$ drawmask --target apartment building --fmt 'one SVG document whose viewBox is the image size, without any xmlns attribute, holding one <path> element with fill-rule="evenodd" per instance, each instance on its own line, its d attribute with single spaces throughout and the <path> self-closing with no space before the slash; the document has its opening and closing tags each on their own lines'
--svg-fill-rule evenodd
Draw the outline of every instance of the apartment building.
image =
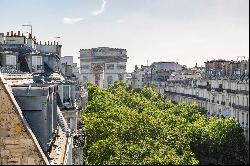
<svg viewBox="0 0 250 166">
<path fill-rule="evenodd" d="M 160 91 L 164 94 L 166 98 L 170 99 L 175 102 L 196 103 L 205 108 L 207 112 L 208 117 L 212 116 L 216 116 L 221 118 L 225 118 L 234 117 L 244 130 L 244 133 L 246 137 L 246 141 L 249 142 L 249 81 L 248 74 L 250 69 L 245 67 L 249 65 L 249 61 L 239 61 L 235 62 L 231 61 L 221 61 L 216 61 L 216 63 L 220 62 L 222 64 L 218 64 L 211 66 L 206 66 L 206 73 L 205 77 L 197 79 L 178 80 L 174 80 L 163 82 Z M 233 73 L 233 75 L 220 74 L 223 73 L 222 66 L 226 63 L 225 69 L 235 63 L 242 64 L 232 68 L 226 73 Z"/>
<path fill-rule="evenodd" d="M 0 163 L 5 164 L 58 164 L 62 165 L 83 164 L 83 148 L 85 145 L 85 136 L 81 128 L 83 127 L 79 117 L 80 113 L 76 104 L 75 90 L 76 88 L 75 80 L 70 77 L 69 72 L 65 73 L 61 72 L 61 46 L 54 42 L 48 42 L 44 44 L 38 43 L 35 38 L 30 34 L 28 38 L 18 33 L 11 32 L 0 36 L 0 69 L 1 83 L 0 91 L 3 96 L 0 101 L 1 105 L 5 107 L 0 107 L 1 121 L 1 125 L 0 129 L 2 137 L 0 139 L 0 148 L 1 154 L 0 159 Z M 10 125 L 12 118 L 16 119 L 17 126 Z M 36 154 L 32 156 L 29 152 L 31 148 Z M 22 139 L 29 141 L 22 146 Z M 12 139 L 12 143 L 7 141 Z"/>
</svg>

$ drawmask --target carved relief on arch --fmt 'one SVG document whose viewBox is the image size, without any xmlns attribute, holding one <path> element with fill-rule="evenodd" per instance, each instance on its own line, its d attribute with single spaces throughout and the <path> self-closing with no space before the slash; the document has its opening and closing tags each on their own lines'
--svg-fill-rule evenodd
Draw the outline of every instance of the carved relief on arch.
<svg viewBox="0 0 250 166">
<path fill-rule="evenodd" d="M 99 63 L 92 63 L 91 66 L 91 70 L 94 71 L 101 71 L 101 73 L 104 69 L 104 68 L 103 64 Z"/>
</svg>

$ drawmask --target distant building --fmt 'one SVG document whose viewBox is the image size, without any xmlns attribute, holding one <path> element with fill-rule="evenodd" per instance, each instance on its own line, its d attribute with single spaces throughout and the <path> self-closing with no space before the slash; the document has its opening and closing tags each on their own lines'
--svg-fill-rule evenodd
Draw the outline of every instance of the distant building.
<svg viewBox="0 0 250 166">
<path fill-rule="evenodd" d="M 179 80 L 194 79 L 198 79 L 202 78 L 202 73 L 203 75 L 204 71 L 201 67 L 194 67 L 192 68 L 187 68 L 183 70 L 174 72 L 172 72 L 169 78 L 169 80 Z"/>
<path fill-rule="evenodd" d="M 101 87 L 105 88 L 110 84 L 118 80 L 125 81 L 126 67 L 127 59 L 128 59 L 127 55 L 127 51 L 124 49 L 113 48 L 105 47 L 97 47 L 99 48 L 85 49 L 81 49 L 80 52 L 80 82 L 84 83 L 89 82 L 91 82 Z"/>
<path fill-rule="evenodd" d="M 205 62 L 206 66 L 204 75 L 200 78 L 176 79 L 172 79 L 162 83 L 162 87 L 158 87 L 160 92 L 164 93 L 165 97 L 175 102 L 182 102 L 190 104 L 196 103 L 207 110 L 208 117 L 217 116 L 215 117 L 225 118 L 234 117 L 244 130 L 244 134 L 247 142 L 249 142 L 249 75 L 249 61 L 245 60 L 237 61 L 214 60 L 212 61 Z"/>
<path fill-rule="evenodd" d="M 234 61 L 233 60 L 231 61 L 224 60 L 218 59 L 220 60 L 214 60 L 205 62 L 206 76 L 206 77 L 211 79 L 222 78 L 236 79 L 240 79 L 240 77 L 244 77 L 249 75 L 249 60 L 244 60 L 238 61 L 240 60 Z"/>
<path fill-rule="evenodd" d="M 207 110 L 207 116 L 210 117 L 214 116 L 224 118 L 234 117 L 244 130 L 244 134 L 247 142 L 249 142 L 249 60 L 228 61 L 219 59 L 205 62 L 205 67 L 200 67 L 196 66 L 192 68 L 187 68 L 174 62 L 156 62 L 149 66 L 142 66 L 139 68 L 136 66 L 131 79 L 133 87 L 141 89 L 145 86 L 150 86 L 155 88 L 160 93 L 164 94 L 165 98 L 171 99 L 174 102 L 182 102 L 190 104 L 196 103 Z"/>
<path fill-rule="evenodd" d="M 133 88 L 141 89 L 142 88 L 145 86 L 146 86 L 146 82 L 145 75 L 149 67 L 147 66 L 145 66 L 141 65 L 141 68 L 138 68 L 136 64 L 134 72 L 131 73 L 132 78 L 131 79 L 131 84 Z"/>
<path fill-rule="evenodd" d="M 181 71 L 186 68 L 184 67 L 186 66 L 181 65 L 176 62 L 154 62 L 149 66 L 145 66 L 141 65 L 140 69 L 136 64 L 134 72 L 131 73 L 132 77 L 131 79 L 132 85 L 132 87 L 137 88 L 142 88 L 145 86 L 155 85 L 160 86 L 160 82 L 166 81 L 170 79 L 172 73 Z"/>
<path fill-rule="evenodd" d="M 179 71 L 183 69 L 183 65 L 178 64 L 178 62 L 155 62 L 150 66 L 154 66 L 152 67 L 156 70 L 154 71 L 162 71 L 160 70 L 167 71 Z"/>
<path fill-rule="evenodd" d="M 183 65 L 178 64 L 178 62 L 155 62 L 150 66 L 150 70 L 146 73 L 146 80 L 149 82 L 154 82 L 167 81 L 172 73 L 173 72 L 180 71 L 185 68 L 184 67 Z"/>
<path fill-rule="evenodd" d="M 73 63 L 73 56 L 63 56 L 65 57 L 61 57 L 61 68 L 60 68 L 63 75 L 69 79 L 73 79 L 73 76 L 75 80 L 75 76 L 76 77 L 73 72 L 73 66 L 74 68 Z"/>
<path fill-rule="evenodd" d="M 132 77 L 131 73 L 128 73 L 124 76 L 126 77 L 126 81 L 127 85 L 131 86 L 132 84 Z"/>
</svg>

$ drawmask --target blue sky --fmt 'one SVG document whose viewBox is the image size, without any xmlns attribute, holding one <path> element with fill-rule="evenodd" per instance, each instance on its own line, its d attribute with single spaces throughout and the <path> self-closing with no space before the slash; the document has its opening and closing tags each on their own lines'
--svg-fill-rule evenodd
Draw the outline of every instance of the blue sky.
<svg viewBox="0 0 250 166">
<path fill-rule="evenodd" d="M 52 37 L 61 36 L 60 42 L 63 46 L 62 51 L 63 56 L 73 56 L 76 62 L 80 49 L 99 47 L 108 47 L 123 48 L 127 49 L 129 58 L 127 71 L 132 71 L 135 65 L 146 65 L 148 60 L 149 64 L 155 61 L 177 61 L 181 64 L 185 64 L 190 67 L 197 63 L 204 66 L 204 61 L 219 58 L 236 60 L 238 56 L 244 56 L 248 57 L 249 53 L 249 0 L 0 0 L 1 11 L 0 12 L 0 32 L 15 31 L 20 30 L 24 32 L 30 31 L 27 27 L 23 27 L 20 25 L 29 23 L 33 25 L 33 33 L 37 39 L 44 42 L 57 40 Z"/>
</svg>

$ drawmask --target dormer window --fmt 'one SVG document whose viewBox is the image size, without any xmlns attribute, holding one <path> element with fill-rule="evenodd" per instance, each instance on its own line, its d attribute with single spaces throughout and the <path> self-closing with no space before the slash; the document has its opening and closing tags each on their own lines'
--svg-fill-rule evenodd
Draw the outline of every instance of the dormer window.
<svg viewBox="0 0 250 166">
<path fill-rule="evenodd" d="M 42 60 L 42 56 L 32 56 L 32 71 L 36 71 L 44 69 L 42 68 L 43 64 Z"/>
<path fill-rule="evenodd" d="M 14 55 L 6 55 L 6 66 L 16 67 L 16 56 Z"/>
</svg>

